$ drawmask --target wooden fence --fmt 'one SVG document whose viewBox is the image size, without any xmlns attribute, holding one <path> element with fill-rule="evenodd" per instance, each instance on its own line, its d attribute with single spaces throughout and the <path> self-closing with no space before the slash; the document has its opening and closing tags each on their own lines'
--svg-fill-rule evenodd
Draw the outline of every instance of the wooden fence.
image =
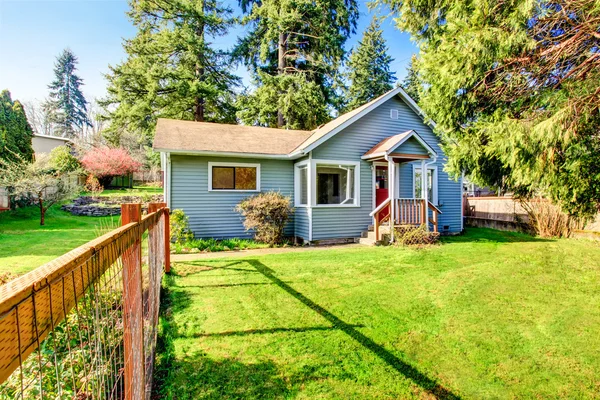
<svg viewBox="0 0 600 400">
<path fill-rule="evenodd" d="M 149 399 L 152 385 L 152 372 L 157 331 L 162 273 L 169 270 L 169 212 L 164 203 L 151 203 L 147 215 L 141 216 L 141 204 L 123 204 L 122 209 L 122 226 L 0 287 L 0 398 L 30 399 L 65 398 L 90 399 Z"/>
</svg>

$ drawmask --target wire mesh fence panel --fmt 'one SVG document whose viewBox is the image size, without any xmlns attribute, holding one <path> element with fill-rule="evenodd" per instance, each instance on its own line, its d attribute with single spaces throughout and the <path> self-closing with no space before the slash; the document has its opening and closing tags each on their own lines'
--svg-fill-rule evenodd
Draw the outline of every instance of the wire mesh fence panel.
<svg viewBox="0 0 600 400">
<path fill-rule="evenodd" d="M 128 399 L 149 398 L 152 382 L 152 373 L 160 299 L 160 284 L 169 242 L 164 240 L 165 222 L 168 212 L 163 203 L 153 205 L 150 214 L 100 237 L 5 285 L 0 288 L 0 399 L 49 399 L 64 398 L 87 399 Z M 133 336 L 140 337 L 140 348 L 132 348 L 126 339 Z M 132 319 L 131 307 L 137 304 L 142 311 L 137 319 Z M 137 391 L 131 376 L 141 379 Z M 131 288 L 137 284 L 140 292 L 131 294 Z M 131 370 L 134 374 L 126 375 L 126 370 Z M 146 249 L 142 257 L 141 247 Z M 142 239 L 148 244 L 142 246 Z"/>
</svg>

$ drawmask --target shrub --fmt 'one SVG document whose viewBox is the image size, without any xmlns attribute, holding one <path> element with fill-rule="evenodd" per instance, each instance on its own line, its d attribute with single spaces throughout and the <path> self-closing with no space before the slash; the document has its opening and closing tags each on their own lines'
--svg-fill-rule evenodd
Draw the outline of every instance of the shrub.
<svg viewBox="0 0 600 400">
<path fill-rule="evenodd" d="M 521 204 L 527 213 L 529 218 L 529 227 L 533 233 L 541 237 L 568 237 L 572 234 L 573 230 L 579 229 L 584 225 L 582 220 L 564 213 L 559 207 L 544 199 L 538 198 L 529 200 L 522 200 Z"/>
<path fill-rule="evenodd" d="M 61 173 L 75 172 L 80 169 L 81 165 L 78 159 L 71 153 L 71 150 L 68 146 L 64 145 L 63 146 L 59 146 L 51 150 L 49 163 L 51 168 Z"/>
<path fill-rule="evenodd" d="M 104 189 L 96 177 L 90 174 L 86 179 L 86 181 L 84 187 L 85 191 L 86 191 L 92 194 L 92 197 L 96 197 L 100 195 L 103 191 Z"/>
<path fill-rule="evenodd" d="M 170 219 L 170 227 L 171 241 L 177 244 L 182 244 L 189 241 L 193 240 L 193 234 L 189 227 L 189 217 L 182 211 L 184 210 L 176 209 L 171 212 Z"/>
<path fill-rule="evenodd" d="M 133 159 L 125 149 L 121 148 L 114 148 L 102 147 L 92 149 L 85 154 L 81 162 L 85 169 L 96 177 L 104 187 L 108 186 L 113 177 L 128 175 L 137 171 L 142 165 Z"/>
<path fill-rule="evenodd" d="M 246 198 L 236 206 L 236 211 L 240 212 L 244 218 L 244 226 L 247 231 L 254 230 L 256 240 L 272 245 L 283 243 L 285 225 L 293 211 L 290 198 L 285 196 L 278 192 L 267 192 Z"/>
<path fill-rule="evenodd" d="M 394 229 L 396 243 L 405 246 L 409 246 L 430 245 L 438 242 L 440 236 L 439 232 L 427 231 L 425 224 L 418 227 L 408 226 L 399 226 Z"/>
</svg>

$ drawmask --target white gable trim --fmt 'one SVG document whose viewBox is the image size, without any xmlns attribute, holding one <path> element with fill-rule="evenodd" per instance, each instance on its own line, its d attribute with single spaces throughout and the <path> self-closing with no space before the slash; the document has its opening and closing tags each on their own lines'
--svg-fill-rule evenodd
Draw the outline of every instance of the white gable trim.
<svg viewBox="0 0 600 400">
<path fill-rule="evenodd" d="M 381 105 L 397 95 L 401 97 L 414 112 L 424 119 L 425 119 L 425 113 L 420 108 L 401 87 L 397 87 L 386 94 L 357 114 L 332 130 L 316 141 L 308 145 L 307 147 L 298 149 L 289 155 L 292 157 L 298 154 L 306 154 L 325 142 L 338 133 L 366 115 Z M 432 121 L 424 121 L 434 129 L 436 124 Z"/>
<path fill-rule="evenodd" d="M 408 135 L 386 152 L 380 152 L 371 154 L 366 156 L 360 157 L 365 160 L 383 157 L 389 155 L 408 140 L 414 137 L 425 149 L 429 154 L 435 157 L 437 154 L 433 148 L 414 130 L 407 131 Z"/>
</svg>

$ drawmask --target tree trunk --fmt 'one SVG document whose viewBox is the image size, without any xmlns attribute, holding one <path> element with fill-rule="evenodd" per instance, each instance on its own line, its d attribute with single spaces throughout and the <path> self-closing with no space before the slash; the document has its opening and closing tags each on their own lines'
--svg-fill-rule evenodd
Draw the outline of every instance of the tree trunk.
<svg viewBox="0 0 600 400">
<path fill-rule="evenodd" d="M 194 118 L 196 122 L 204 122 L 205 118 L 204 116 L 205 112 L 205 99 L 199 96 L 195 97 L 195 107 Z M 202 64 L 201 51 L 197 55 L 196 71 L 195 71 L 197 79 L 201 82 L 204 80 L 205 70 L 204 66 Z M 197 29 L 196 33 L 201 43 L 204 45 L 204 24 L 203 21 Z M 203 17 L 204 15 L 204 1 L 203 6 Z"/>
<path fill-rule="evenodd" d="M 287 43 L 287 35 L 284 33 L 280 33 L 278 43 L 278 74 L 281 75 L 285 74 L 286 63 L 285 56 Z M 277 125 L 279 128 L 283 127 L 285 123 L 282 111 L 280 108 L 277 115 Z"/>
<path fill-rule="evenodd" d="M 46 210 L 43 205 L 43 200 L 41 194 L 42 193 L 38 193 L 38 202 L 40 210 L 40 224 L 41 226 L 45 225 L 45 214 Z"/>
</svg>

